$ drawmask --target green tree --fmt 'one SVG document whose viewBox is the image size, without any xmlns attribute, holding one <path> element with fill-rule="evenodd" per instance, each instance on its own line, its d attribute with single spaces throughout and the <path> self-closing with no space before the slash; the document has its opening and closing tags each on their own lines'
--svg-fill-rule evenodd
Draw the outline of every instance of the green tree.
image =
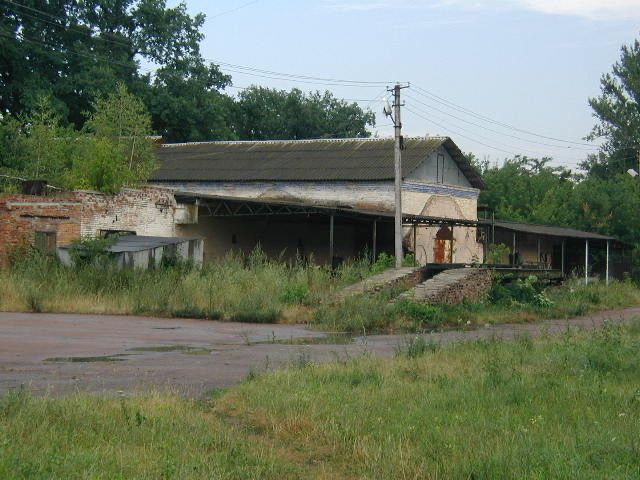
<svg viewBox="0 0 640 480">
<path fill-rule="evenodd" d="M 30 113 L 21 116 L 20 121 L 11 117 L 7 117 L 0 122 L 0 172 L 5 175 L 31 179 L 43 179 L 54 185 L 62 185 L 64 173 L 68 168 L 70 155 L 73 146 L 71 130 L 61 126 L 60 117 L 52 106 L 52 100 L 48 97 L 39 97 Z"/>
<path fill-rule="evenodd" d="M 481 192 L 480 203 L 494 209 L 498 218 L 528 222 L 551 223 L 568 225 L 574 220 L 566 216 L 566 212 L 561 206 L 564 198 L 572 193 L 574 182 L 571 172 L 562 167 L 549 167 L 550 158 L 537 159 L 517 156 L 505 161 L 503 165 L 491 167 L 485 166 L 482 174 L 487 188 Z"/>
<path fill-rule="evenodd" d="M 603 75 L 601 79 L 601 96 L 589 99 L 590 104 L 599 123 L 595 126 L 590 135 L 590 139 L 603 138 L 605 142 L 602 149 L 603 155 L 590 157 L 583 165 L 591 174 L 603 177 L 608 177 L 624 172 L 629 168 L 637 168 L 637 154 L 640 150 L 640 42 L 636 39 L 633 44 L 622 46 L 620 60 L 613 65 L 612 72 Z"/>
<path fill-rule="evenodd" d="M 146 101 L 153 119 L 154 130 L 169 142 L 203 141 L 235 139 L 230 117 L 234 108 L 233 99 L 221 92 L 231 81 L 230 77 L 221 73 L 218 68 L 212 65 L 207 65 L 197 58 L 184 60 L 162 68 L 157 71 L 150 90 L 146 93 Z"/>
<path fill-rule="evenodd" d="M 288 91 L 253 86 L 239 93 L 234 116 L 235 135 L 244 140 L 287 139 L 368 137 L 371 134 L 366 127 L 375 125 L 375 115 L 370 111 L 363 111 L 359 105 L 335 98 L 330 92 L 315 92 L 306 94 L 296 88 Z"/>
<path fill-rule="evenodd" d="M 123 84 L 119 84 L 116 91 L 98 99 L 93 106 L 93 113 L 89 116 L 82 133 L 78 139 L 72 166 L 68 174 L 67 188 L 84 188 L 113 193 L 117 192 L 124 186 L 136 186 L 147 180 L 155 167 L 155 159 L 151 134 L 151 119 L 142 101 L 129 93 Z"/>
<path fill-rule="evenodd" d="M 69 122 L 79 128 L 85 123 L 85 112 L 90 111 L 95 99 L 111 91 L 117 82 L 122 82 L 134 93 L 149 102 L 163 92 L 152 89 L 152 75 L 142 72 L 139 63 L 145 61 L 161 68 L 169 67 L 178 73 L 183 82 L 187 82 L 193 73 L 189 66 L 204 63 L 198 46 L 203 37 L 200 30 L 204 21 L 204 15 L 189 16 L 183 2 L 169 9 L 164 0 L 87 0 L 79 2 L 75 0 L 33 0 L 27 3 L 0 1 L 0 37 L 2 41 L 0 52 L 0 111 L 19 116 L 31 111 L 41 96 L 50 94 L 55 108 L 63 122 Z M 219 73 L 216 66 L 207 66 L 209 70 Z M 184 58 L 196 60 L 185 63 Z"/>
</svg>

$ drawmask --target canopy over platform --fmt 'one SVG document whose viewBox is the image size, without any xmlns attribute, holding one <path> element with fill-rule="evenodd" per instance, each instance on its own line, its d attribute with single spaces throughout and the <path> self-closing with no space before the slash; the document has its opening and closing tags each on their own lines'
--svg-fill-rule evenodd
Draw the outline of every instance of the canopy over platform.
<svg viewBox="0 0 640 480">
<path fill-rule="evenodd" d="M 493 221 L 487 220 L 482 220 L 481 223 L 486 224 L 488 223 L 498 228 L 515 232 L 519 232 L 539 235 L 577 239 L 607 240 L 614 241 L 619 241 L 615 238 L 610 236 L 563 227 L 535 224 L 531 224 L 508 221 L 498 220 Z"/>
</svg>

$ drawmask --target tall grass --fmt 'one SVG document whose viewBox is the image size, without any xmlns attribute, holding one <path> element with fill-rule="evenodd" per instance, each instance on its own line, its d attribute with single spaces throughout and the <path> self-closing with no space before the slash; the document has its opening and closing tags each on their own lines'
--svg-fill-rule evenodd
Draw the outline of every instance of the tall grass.
<svg viewBox="0 0 640 480">
<path fill-rule="evenodd" d="M 0 270 L 0 308 L 5 310 L 127 314 L 172 316 L 264 322 L 272 322 L 288 318 L 291 311 L 296 315 L 292 320 L 304 321 L 309 319 L 308 307 L 319 304 L 340 288 L 371 274 L 370 267 L 366 261 L 358 261 L 344 265 L 334 272 L 322 267 L 270 260 L 259 249 L 247 256 L 229 254 L 224 260 L 195 269 L 183 264 L 152 270 L 119 269 L 105 265 L 98 267 L 91 264 L 70 268 L 63 267 L 55 259 L 34 253 L 25 256 L 8 269 Z"/>
<path fill-rule="evenodd" d="M 533 278 L 504 285 L 497 281 L 486 301 L 453 306 L 420 304 L 405 300 L 391 304 L 396 293 L 390 290 L 347 298 L 344 302 L 334 302 L 337 290 L 377 272 L 388 264 L 388 257 L 382 257 L 374 264 L 361 260 L 345 264 L 335 271 L 322 267 L 295 262 L 289 263 L 268 258 L 258 249 L 247 256 L 230 254 L 221 261 L 196 269 L 182 263 L 153 270 L 116 269 L 107 265 L 83 264 L 75 268 L 66 268 L 50 257 L 26 253 L 15 261 L 12 268 L 0 270 L 0 309 L 13 311 L 128 314 L 228 320 L 263 323 L 286 322 L 309 323 L 325 330 L 363 334 L 398 331 L 422 332 L 445 328 L 465 328 L 497 323 L 527 322 L 546 318 L 566 318 L 584 315 L 600 310 L 640 305 L 640 290 L 631 282 L 596 283 L 586 286 L 578 282 L 570 282 L 564 286 L 545 288 Z"/>
<path fill-rule="evenodd" d="M 395 359 L 383 360 L 367 355 L 338 363 L 318 365 L 303 357 L 288 369 L 256 375 L 241 385 L 202 401 L 184 400 L 174 396 L 155 394 L 131 398 L 102 398 L 82 394 L 66 398 L 34 398 L 19 392 L 0 398 L 0 478 L 292 478 L 372 478 L 468 479 L 472 478 L 585 479 L 640 479 L 640 322 L 625 327 L 609 326 L 592 333 L 575 332 L 536 341 L 526 338 L 511 342 L 493 340 L 445 346 L 432 345 L 416 338 L 400 345 Z"/>
</svg>

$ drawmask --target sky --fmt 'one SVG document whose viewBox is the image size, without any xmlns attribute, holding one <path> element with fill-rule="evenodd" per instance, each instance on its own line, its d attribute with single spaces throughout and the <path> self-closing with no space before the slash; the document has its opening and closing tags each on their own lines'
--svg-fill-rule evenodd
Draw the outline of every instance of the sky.
<svg viewBox="0 0 640 480">
<path fill-rule="evenodd" d="M 402 114 L 404 136 L 449 135 L 461 148 L 493 163 L 518 153 L 534 157 L 552 156 L 555 164 L 573 168 L 596 148 L 583 140 L 595 123 L 587 98 L 600 94 L 600 78 L 620 57 L 620 47 L 640 37 L 640 0 L 243 0 L 227 1 L 185 0 L 189 13 L 206 13 L 202 56 L 217 62 L 288 74 L 364 82 L 368 84 L 332 85 L 304 83 L 299 79 L 277 79 L 245 74 L 237 67 L 223 66 L 232 76 L 235 87 L 230 92 L 255 84 L 283 89 L 330 90 L 337 96 L 354 101 L 376 113 L 377 125 L 373 133 L 384 138 L 393 134 L 391 121 L 382 114 L 383 99 L 394 82 L 409 82 L 410 87 L 402 91 L 405 104 Z"/>
</svg>

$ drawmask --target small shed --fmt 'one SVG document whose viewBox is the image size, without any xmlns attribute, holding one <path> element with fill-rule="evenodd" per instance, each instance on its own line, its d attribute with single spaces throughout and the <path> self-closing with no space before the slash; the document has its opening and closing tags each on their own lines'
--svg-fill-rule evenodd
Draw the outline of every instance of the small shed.
<svg viewBox="0 0 640 480">
<path fill-rule="evenodd" d="M 170 261 L 191 261 L 196 265 L 201 265 L 203 261 L 203 240 L 199 238 L 142 236 L 132 235 L 119 236 L 114 244 L 108 247 L 107 250 L 113 258 L 115 264 L 121 268 L 133 268 L 148 269 L 160 266 L 163 259 Z M 58 255 L 62 263 L 67 266 L 72 266 L 73 262 L 70 253 L 70 246 L 58 247 Z"/>
</svg>

